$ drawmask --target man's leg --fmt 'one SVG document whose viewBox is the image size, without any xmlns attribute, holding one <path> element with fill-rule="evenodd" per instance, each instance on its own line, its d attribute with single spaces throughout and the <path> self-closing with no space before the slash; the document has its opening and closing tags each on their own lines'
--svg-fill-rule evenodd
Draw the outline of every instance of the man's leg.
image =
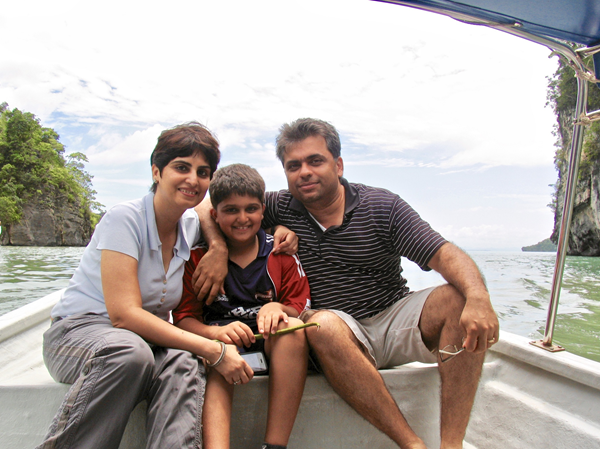
<svg viewBox="0 0 600 449">
<path fill-rule="evenodd" d="M 319 311 L 312 315 L 306 322 L 319 322 L 320 328 L 312 327 L 305 329 L 309 343 L 317 357 L 325 376 L 335 391 L 351 406 L 368 421 L 387 435 L 402 448 L 425 448 L 423 441 L 415 434 L 406 421 L 376 368 L 363 352 L 362 346 L 344 321 L 335 314 L 327 311 Z"/>
<path fill-rule="evenodd" d="M 300 330 L 289 334 L 269 338 L 265 343 L 265 350 L 270 358 L 269 381 L 269 401 L 267 425 L 265 442 L 274 445 L 287 446 L 294 424 L 303 393 L 307 372 L 308 346 L 304 330 Z M 286 328 L 302 324 L 300 320 L 291 317 Z"/>
<path fill-rule="evenodd" d="M 475 354 L 464 351 L 444 363 L 438 363 L 442 386 L 441 401 L 441 448 L 461 448 L 477 389 L 485 354 Z M 464 298 L 452 285 L 444 285 L 435 289 L 429 296 L 423 308 L 419 325 L 424 342 L 430 350 L 442 348 L 448 345 L 455 345 L 459 350 L 462 345 L 462 340 L 466 335 L 459 322 L 465 302 Z"/>
</svg>

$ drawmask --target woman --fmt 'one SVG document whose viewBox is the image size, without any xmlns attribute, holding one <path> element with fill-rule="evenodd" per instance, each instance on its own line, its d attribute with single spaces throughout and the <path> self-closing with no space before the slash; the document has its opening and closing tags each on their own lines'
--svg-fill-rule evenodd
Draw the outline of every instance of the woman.
<svg viewBox="0 0 600 449">
<path fill-rule="evenodd" d="M 130 413 L 140 401 L 147 400 L 147 448 L 198 448 L 202 447 L 201 420 L 205 383 L 205 370 L 200 358 L 227 378 L 235 378 L 246 384 L 254 373 L 239 355 L 234 345 L 225 345 L 176 328 L 168 322 L 171 310 L 180 302 L 184 267 L 192 246 L 199 238 L 199 218 L 192 209 L 203 199 L 220 158 L 218 142 L 204 126 L 194 122 L 163 131 L 151 156 L 153 181 L 152 192 L 141 199 L 120 204 L 109 210 L 99 223 L 66 290 L 52 312 L 52 326 L 44 335 L 44 361 L 56 381 L 73 384 L 54 418 L 47 436 L 39 448 L 118 448 Z"/>
</svg>

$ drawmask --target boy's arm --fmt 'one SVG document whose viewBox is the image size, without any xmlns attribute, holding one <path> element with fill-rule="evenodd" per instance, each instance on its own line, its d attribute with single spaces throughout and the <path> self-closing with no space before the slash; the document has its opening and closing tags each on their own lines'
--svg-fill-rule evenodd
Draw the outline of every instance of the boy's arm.
<svg viewBox="0 0 600 449">
<path fill-rule="evenodd" d="M 278 301 L 269 303 L 265 305 L 261 308 L 257 317 L 258 331 L 267 339 L 269 335 L 275 333 L 279 328 L 279 322 L 283 321 L 287 324 L 289 316 L 297 317 L 305 310 L 310 309 L 310 291 L 308 281 L 297 255 L 289 256 L 282 254 L 278 255 L 272 254 L 268 260 L 268 270 L 271 277 L 276 284 L 277 296 Z"/>
<path fill-rule="evenodd" d="M 279 323 L 282 321 L 286 323 L 289 323 L 288 316 L 298 317 L 298 311 L 294 308 L 283 304 L 279 302 L 271 302 L 264 305 L 260 310 L 257 317 L 258 332 L 262 334 L 265 340 L 267 340 L 270 334 L 275 334 L 279 327 Z"/>
</svg>

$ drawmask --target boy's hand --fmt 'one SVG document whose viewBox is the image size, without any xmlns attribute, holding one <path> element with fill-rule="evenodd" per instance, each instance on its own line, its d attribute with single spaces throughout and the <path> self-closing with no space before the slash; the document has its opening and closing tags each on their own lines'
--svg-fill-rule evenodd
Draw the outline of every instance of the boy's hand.
<svg viewBox="0 0 600 449">
<path fill-rule="evenodd" d="M 256 341 L 253 332 L 250 327 L 243 323 L 238 321 L 236 321 L 224 326 L 213 326 L 215 331 L 214 338 L 227 344 L 233 344 L 238 347 L 242 347 L 243 346 L 248 347 Z"/>
<path fill-rule="evenodd" d="M 270 334 L 274 334 L 278 330 L 279 322 L 283 320 L 286 324 L 289 321 L 287 313 L 283 311 L 280 303 L 272 302 L 262 307 L 259 312 L 257 318 L 258 332 L 262 334 L 265 340 L 269 337 Z"/>
<path fill-rule="evenodd" d="M 273 235 L 274 239 L 273 252 L 274 254 L 285 253 L 283 254 L 293 255 L 297 253 L 298 249 L 298 238 L 296 234 L 284 226 L 279 225 L 275 227 Z"/>
</svg>

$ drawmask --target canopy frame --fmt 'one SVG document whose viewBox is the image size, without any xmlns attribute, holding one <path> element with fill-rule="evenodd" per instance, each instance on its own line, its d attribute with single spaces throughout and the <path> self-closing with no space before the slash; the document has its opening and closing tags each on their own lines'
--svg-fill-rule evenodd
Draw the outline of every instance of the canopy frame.
<svg viewBox="0 0 600 449">
<path fill-rule="evenodd" d="M 595 73 L 589 70 L 584 63 L 583 58 L 594 55 L 596 63 L 600 62 L 600 58 L 596 59 L 595 55 L 600 55 L 600 45 L 574 49 L 567 43 L 539 31 L 535 33 L 525 30 L 520 20 L 516 18 L 509 20 L 505 17 L 503 22 L 491 20 L 466 12 L 466 7 L 459 10 L 455 8 L 444 8 L 443 2 L 428 1 L 392 0 L 376 0 L 381 2 L 397 4 L 444 15 L 468 24 L 485 26 L 494 29 L 546 46 L 554 53 L 563 57 L 573 69 L 577 78 L 577 96 L 574 127 L 569 154 L 569 162 L 565 187 L 564 200 L 557 245 L 557 253 L 545 330 L 543 339 L 529 342 L 535 346 L 551 352 L 556 352 L 565 350 L 562 346 L 553 344 L 553 338 L 568 246 L 568 240 L 575 198 L 577 176 L 580 162 L 583 143 L 584 127 L 600 119 L 600 110 L 587 113 L 588 83 L 598 83 Z M 474 13 L 481 11 L 480 7 Z"/>
</svg>

